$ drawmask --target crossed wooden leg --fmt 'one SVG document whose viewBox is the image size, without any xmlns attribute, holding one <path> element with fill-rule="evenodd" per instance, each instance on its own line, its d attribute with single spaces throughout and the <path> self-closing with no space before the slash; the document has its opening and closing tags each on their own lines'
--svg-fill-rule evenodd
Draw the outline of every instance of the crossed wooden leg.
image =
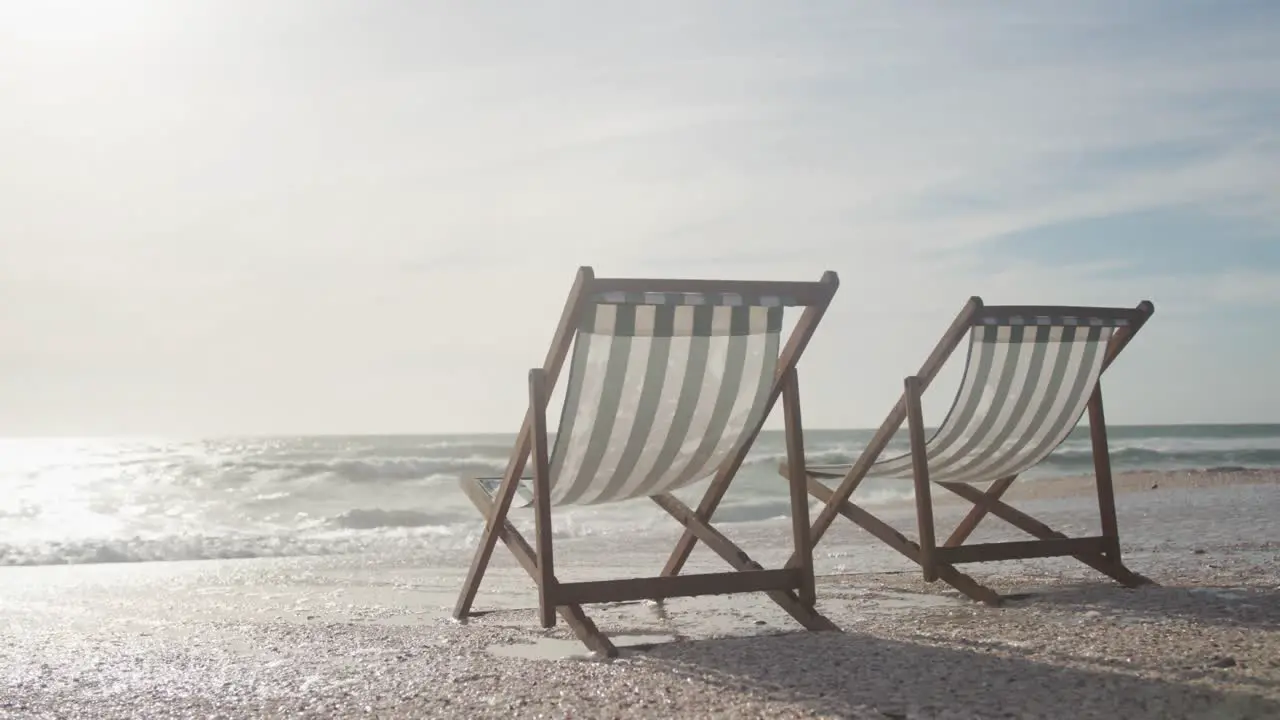
<svg viewBox="0 0 1280 720">
<path fill-rule="evenodd" d="M 1127 587 L 1136 587 L 1155 583 L 1149 579 L 1128 569 L 1119 558 L 1117 538 L 1105 535 L 1100 537 L 1070 538 L 1027 514 L 1003 502 L 1000 497 L 1012 482 L 1012 477 L 995 482 L 985 493 L 970 485 L 944 482 L 938 484 L 976 505 L 972 514 L 982 508 L 984 514 L 988 512 L 1038 539 L 1024 543 L 1009 542 L 989 544 L 985 547 L 1007 546 L 1016 549 L 1024 547 L 1027 554 L 1012 555 L 1010 559 L 1036 557 L 1071 556 Z M 1068 552 L 1079 548 L 1082 552 Z"/>
<path fill-rule="evenodd" d="M 1151 580 L 1128 569 L 1114 551 L 1118 543 L 1111 537 L 1070 538 L 1001 500 L 1016 478 L 1012 476 L 996 480 L 984 491 L 968 484 L 944 482 L 938 484 L 972 503 L 974 507 L 958 525 L 943 545 L 935 550 L 935 562 L 938 578 L 968 597 L 992 606 L 1001 605 L 1002 596 L 958 570 L 955 565 L 970 562 L 1062 556 L 1071 556 L 1128 587 L 1154 584 Z M 838 512 L 917 564 L 921 563 L 919 545 L 904 536 L 891 526 L 849 500 L 837 506 Z M 1034 536 L 1037 540 L 964 545 L 965 541 L 989 513 Z M 830 502 L 835 493 L 812 476 L 809 480 L 809 493 L 826 502 Z"/>
<path fill-rule="evenodd" d="M 850 501 L 845 501 L 836 506 L 836 510 L 842 515 L 915 563 L 922 564 L 919 544 L 911 541 L 891 526 Z M 982 585 L 940 558 L 935 564 L 938 578 L 972 599 L 994 606 L 1000 605 L 1001 597 L 992 590 Z M 808 482 L 809 493 L 830 504 L 835 492 L 811 476 Z"/>
<path fill-rule="evenodd" d="M 590 649 L 608 657 L 616 657 L 617 649 L 577 604 L 556 605 L 556 610 L 577 637 Z M 532 548 L 505 516 L 493 527 L 499 538 L 511 551 L 525 571 L 537 582 L 540 576 L 535 553 Z M 486 518 L 492 514 L 495 503 L 488 493 L 476 483 L 466 482 L 462 486 L 470 500 Z"/>
<path fill-rule="evenodd" d="M 598 591 L 602 590 L 615 599 L 623 595 L 628 599 L 661 599 L 668 596 L 681 596 L 762 590 L 808 630 L 840 630 L 811 606 L 802 602 L 794 589 L 804 586 L 803 570 L 798 568 L 766 571 L 735 544 L 713 527 L 697 518 L 694 511 L 669 494 L 651 498 L 731 565 L 736 572 L 561 584 L 555 579 L 557 595 L 579 590 L 581 594 L 602 596 Z M 555 610 L 587 648 L 609 657 L 616 657 L 618 650 L 585 613 L 580 603 L 555 600 Z M 536 553 L 505 516 L 494 527 L 498 538 L 509 548 L 519 563 L 536 583 L 541 583 Z M 467 482 L 462 485 L 467 495 L 482 514 L 489 518 L 496 502 L 479 484 Z"/>
<path fill-rule="evenodd" d="M 942 547 L 954 547 L 962 545 L 967 538 L 975 531 L 977 527 L 990 511 L 990 502 L 998 501 L 1013 483 L 1017 475 L 1001 478 L 993 482 L 983 494 L 981 501 L 972 501 L 975 505 L 944 543 Z"/>
<path fill-rule="evenodd" d="M 736 570 L 741 571 L 755 571 L 762 570 L 761 566 L 753 560 L 738 546 L 713 527 L 699 519 L 694 511 L 672 495 L 664 494 L 650 498 Z M 817 611 L 812 605 L 803 603 L 795 591 L 790 589 L 773 589 L 765 592 L 768 596 L 807 629 L 815 631 L 840 629 Z M 797 567 L 794 572 L 803 572 Z"/>
</svg>

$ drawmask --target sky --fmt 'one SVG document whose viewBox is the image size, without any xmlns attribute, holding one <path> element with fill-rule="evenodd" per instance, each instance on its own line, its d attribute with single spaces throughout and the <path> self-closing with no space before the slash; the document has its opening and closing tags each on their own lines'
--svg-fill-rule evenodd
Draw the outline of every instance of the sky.
<svg viewBox="0 0 1280 720">
<path fill-rule="evenodd" d="M 993 304 L 1133 305 L 1150 298 L 1157 314 L 1104 379 L 1110 423 L 1280 422 L 1280 5 L 1267 1 L 871 2 L 735 0 L 415 3 L 402 0 L 0 1 L 0 435 L 224 435 L 229 434 L 515 432 L 526 408 L 526 370 L 541 362 L 577 266 L 590 264 L 598 275 L 812 280 L 835 269 L 843 284 L 799 368 L 807 426 L 875 427 L 969 295 Z M 925 399 L 926 420 L 941 420 L 959 378 L 959 355 Z"/>
</svg>

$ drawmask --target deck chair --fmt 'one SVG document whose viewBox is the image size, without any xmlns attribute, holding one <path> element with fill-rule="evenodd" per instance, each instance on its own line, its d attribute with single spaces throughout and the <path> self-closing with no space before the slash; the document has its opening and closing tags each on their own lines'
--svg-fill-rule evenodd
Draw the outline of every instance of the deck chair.
<svg viewBox="0 0 1280 720">
<path fill-rule="evenodd" d="M 461 486 L 487 521 L 454 611 L 455 620 L 467 619 L 497 539 L 502 540 L 537 585 L 541 626 L 554 627 L 557 612 L 587 648 L 612 657 L 618 650 L 583 612 L 582 604 L 763 591 L 809 630 L 837 630 L 815 607 L 796 364 L 839 285 L 835 273 L 827 272 L 819 282 L 605 279 L 580 268 L 544 365 L 529 373 L 529 408 L 502 478 L 464 479 Z M 734 568 L 727 572 L 575 582 L 559 580 L 554 568 L 551 517 L 552 507 L 609 503 L 648 496 Z M 716 505 L 735 475 L 778 397 L 782 395 L 789 452 L 795 472 L 791 477 L 794 550 L 791 567 L 764 570 L 709 522 Z M 546 420 L 547 398 L 573 345 L 560 425 L 550 454 Z M 507 519 L 519 489 L 524 505 L 533 505 L 536 552 Z M 705 500 L 693 511 L 670 492 L 713 475 Z M 805 308 L 785 345 L 780 348 L 785 307 Z M 532 477 L 523 474 L 531 460 Z"/>
<path fill-rule="evenodd" d="M 840 514 L 921 566 L 927 583 L 941 579 L 974 600 L 998 606 L 1002 597 L 956 569 L 956 565 L 976 562 L 1071 556 L 1128 587 L 1151 583 L 1122 564 L 1100 377 L 1155 311 L 1148 300 L 1134 308 L 985 306 L 977 296 L 969 301 L 917 374 L 905 379 L 903 395 L 856 462 L 842 466 L 808 465 L 808 491 L 825 503 L 809 535 L 815 544 Z M 1042 461 L 1066 439 L 1088 410 L 1101 536 L 1069 538 L 1001 500 L 1016 478 Z M 866 477 L 894 478 L 914 481 L 918 542 L 912 542 L 850 499 Z M 968 357 L 958 393 L 941 426 L 926 440 L 920 397 L 967 333 L 969 340 Z M 939 547 L 935 539 L 931 482 L 972 503 L 974 507 Z M 989 513 L 1036 538 L 1026 541 L 963 544 Z M 911 449 L 901 456 L 880 460 L 880 456 L 905 419 Z M 821 481 L 841 479 L 834 491 Z M 984 491 L 974 485 L 989 482 Z"/>
</svg>

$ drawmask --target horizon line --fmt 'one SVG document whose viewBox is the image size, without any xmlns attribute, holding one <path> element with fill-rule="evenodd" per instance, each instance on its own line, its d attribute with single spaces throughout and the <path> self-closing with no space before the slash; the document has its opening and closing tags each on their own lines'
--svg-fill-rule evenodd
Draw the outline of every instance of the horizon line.
<svg viewBox="0 0 1280 720">
<path fill-rule="evenodd" d="M 518 430 L 509 431 L 389 432 L 305 432 L 283 433 L 249 433 L 245 434 L 215 433 L 196 435 L 180 434 L 168 435 L 143 433 L 112 435 L 51 434 L 35 435 L 0 435 L 0 441 L 59 440 L 69 441 L 82 440 L 166 440 L 170 441 L 221 440 L 324 438 L 401 438 L 424 437 L 495 436 L 515 436 Z M 1107 429 L 1138 428 L 1231 427 L 1235 428 L 1280 426 L 1280 421 L 1272 422 L 1201 422 L 1109 424 Z M 805 432 L 876 432 L 876 427 L 804 427 Z M 783 432 L 783 428 L 764 428 L 760 432 Z M 1074 427 L 1072 432 L 1088 427 L 1084 422 Z M 936 429 L 936 425 L 927 425 L 925 429 Z"/>
</svg>

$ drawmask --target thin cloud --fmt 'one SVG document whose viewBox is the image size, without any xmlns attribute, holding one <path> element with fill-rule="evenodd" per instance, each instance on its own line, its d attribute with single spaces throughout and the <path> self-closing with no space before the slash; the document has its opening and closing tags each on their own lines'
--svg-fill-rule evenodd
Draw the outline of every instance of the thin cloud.
<svg viewBox="0 0 1280 720">
<path fill-rule="evenodd" d="M 993 302 L 1132 303 L 1155 298 L 1160 316 L 1143 340 L 1152 370 L 1117 375 L 1136 389 L 1107 408 L 1118 420 L 1202 419 L 1262 408 L 1256 397 L 1191 388 L 1174 398 L 1167 389 L 1183 381 L 1166 356 L 1206 374 L 1223 362 L 1208 349 L 1186 350 L 1169 330 L 1204 317 L 1279 304 L 1280 269 L 1263 267 L 1128 276 L 1124 253 L 1099 251 L 1067 261 L 1009 252 L 1000 239 L 1036 229 L 1174 208 L 1206 219 L 1205 253 L 1229 252 L 1231 229 L 1248 223 L 1252 238 L 1280 229 L 1280 14 L 1264 4 L 1164 2 L 807 4 L 690 2 L 664 6 L 566 2 L 534 7 L 473 3 L 451 6 L 344 0 L 273 3 L 128 1 L 91 22 L 44 4 L 6 5 L 0 12 L 0 183 L 0 290 L 20 315 L 0 323 L 0 343 L 25 350 L 3 357 L 0 387 L 20 400 L 0 407 L 0 431 L 154 429 L 177 424 L 211 432 L 499 429 L 520 414 L 523 370 L 541 359 L 574 268 L 589 263 L 601 274 L 811 278 L 830 268 L 842 272 L 843 290 L 805 364 L 806 388 L 867 383 L 854 400 L 807 399 L 805 416 L 825 426 L 872 424 L 965 298 L 978 293 Z M 135 398 L 83 417 L 61 388 L 100 386 L 105 398 Z"/>
</svg>

